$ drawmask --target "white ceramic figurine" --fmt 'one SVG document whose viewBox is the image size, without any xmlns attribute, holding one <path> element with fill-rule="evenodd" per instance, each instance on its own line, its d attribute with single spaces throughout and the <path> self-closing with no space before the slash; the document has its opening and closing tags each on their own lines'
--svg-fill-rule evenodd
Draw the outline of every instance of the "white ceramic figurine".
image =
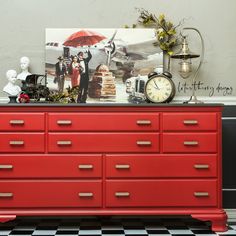
<svg viewBox="0 0 236 236">
<path fill-rule="evenodd" d="M 8 70 L 6 73 L 6 78 L 7 76 L 8 81 L 7 85 L 3 88 L 3 91 L 7 93 L 10 96 L 18 96 L 21 92 L 21 88 L 17 85 L 15 84 L 17 79 L 17 72 L 14 70 Z"/>
<path fill-rule="evenodd" d="M 18 73 L 17 79 L 22 80 L 20 81 L 25 81 L 25 80 L 28 75 L 32 75 L 31 74 L 29 71 L 29 66 L 30 62 L 29 58 L 24 56 L 25 57 L 21 57 L 20 62 L 20 66 L 22 71 L 19 75 Z"/>
</svg>

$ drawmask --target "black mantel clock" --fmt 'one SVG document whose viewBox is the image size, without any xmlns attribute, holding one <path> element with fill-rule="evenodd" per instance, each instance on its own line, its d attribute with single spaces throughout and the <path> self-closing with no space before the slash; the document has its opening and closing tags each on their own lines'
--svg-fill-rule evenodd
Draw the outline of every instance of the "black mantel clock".
<svg viewBox="0 0 236 236">
<path fill-rule="evenodd" d="M 145 93 L 147 101 L 147 102 L 156 103 L 167 103 L 171 101 L 174 98 L 175 94 L 175 85 L 172 80 L 172 76 L 169 72 L 165 72 L 160 74 L 153 72 L 148 75 L 148 80 L 145 87 Z"/>
</svg>

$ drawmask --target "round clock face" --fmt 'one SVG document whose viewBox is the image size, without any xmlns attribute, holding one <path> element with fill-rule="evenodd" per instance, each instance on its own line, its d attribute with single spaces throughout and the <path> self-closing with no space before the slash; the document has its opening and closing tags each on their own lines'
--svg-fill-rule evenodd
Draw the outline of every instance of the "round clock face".
<svg viewBox="0 0 236 236">
<path fill-rule="evenodd" d="M 145 88 L 145 94 L 148 100 L 152 102 L 157 103 L 168 102 L 172 100 L 175 94 L 175 87 L 173 81 L 169 78 L 165 76 L 161 75 L 157 75 L 155 76 L 151 76 L 151 77 L 147 82 Z"/>
</svg>

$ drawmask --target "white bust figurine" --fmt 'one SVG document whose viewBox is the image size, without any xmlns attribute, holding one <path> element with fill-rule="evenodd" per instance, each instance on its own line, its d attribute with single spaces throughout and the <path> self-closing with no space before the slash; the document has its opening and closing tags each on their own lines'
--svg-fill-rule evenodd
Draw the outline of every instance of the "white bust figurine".
<svg viewBox="0 0 236 236">
<path fill-rule="evenodd" d="M 8 80 L 8 84 L 3 88 L 3 91 L 7 93 L 10 96 L 18 96 L 21 92 L 21 88 L 17 85 L 15 83 L 17 79 L 17 72 L 14 70 L 9 70 L 6 72 L 6 76 Z"/>
<path fill-rule="evenodd" d="M 26 77 L 29 75 L 30 75 L 32 74 L 28 71 L 30 62 L 29 58 L 24 56 L 25 57 L 21 57 L 20 62 L 20 66 L 22 70 L 22 72 L 21 73 L 17 75 L 17 79 L 22 80 L 20 81 L 25 81 Z"/>
</svg>

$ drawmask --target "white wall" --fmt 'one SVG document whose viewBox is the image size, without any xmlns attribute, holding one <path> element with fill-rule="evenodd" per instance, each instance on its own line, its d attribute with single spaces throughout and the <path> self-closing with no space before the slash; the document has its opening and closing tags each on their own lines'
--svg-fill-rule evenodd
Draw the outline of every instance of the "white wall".
<svg viewBox="0 0 236 236">
<path fill-rule="evenodd" d="M 235 74 L 236 66 L 236 29 L 235 25 L 236 19 L 236 0 L 128 0 L 27 0 L 0 0 L 0 20 L 1 24 L 0 49 L 0 90 L 6 82 L 5 74 L 8 69 L 16 69 L 19 73 L 19 60 L 21 56 L 28 56 L 31 60 L 31 72 L 36 73 L 44 73 L 44 56 L 45 28 L 86 28 L 90 27 L 109 28 L 122 27 L 126 24 L 131 25 L 136 21 L 138 14 L 135 8 L 144 8 L 156 14 L 163 13 L 173 22 L 178 23 L 181 19 L 186 18 L 186 22 L 184 26 L 190 26 L 197 27 L 201 32 L 205 40 L 206 48 L 205 62 L 201 71 L 199 79 L 206 85 L 212 86 L 216 88 L 219 83 L 233 88 L 232 96 L 236 96 L 236 78 Z M 199 40 L 196 35 L 192 34 L 190 38 L 196 38 L 190 43 L 195 51 L 199 51 L 200 47 Z M 176 73 L 176 63 L 172 63 L 172 67 L 176 85 L 178 86 L 178 82 L 184 83 Z M 208 96 L 209 91 L 198 91 L 200 95 Z M 216 92 L 213 96 L 222 96 L 222 94 Z M 1 91 L 0 96 L 4 95 Z"/>
</svg>

